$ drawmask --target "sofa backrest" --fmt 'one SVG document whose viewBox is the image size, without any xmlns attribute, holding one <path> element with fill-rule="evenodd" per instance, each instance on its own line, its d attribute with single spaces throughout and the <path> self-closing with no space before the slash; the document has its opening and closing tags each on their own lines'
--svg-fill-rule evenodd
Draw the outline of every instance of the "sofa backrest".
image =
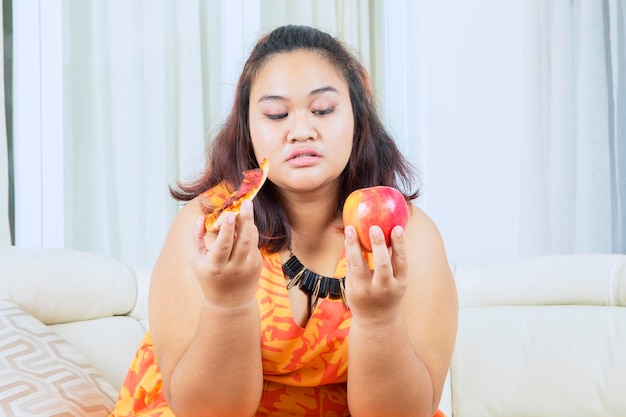
<svg viewBox="0 0 626 417">
<path fill-rule="evenodd" d="M 457 340 L 441 408 L 450 417 L 511 416 L 541 417 L 614 416 L 626 415 L 626 292 L 626 255 L 560 255 L 484 263 L 467 262 L 452 264 L 459 295 L 460 310 Z M 107 257 L 85 252 L 62 249 L 37 249 L 0 247 L 0 299 L 12 300 L 30 314 L 59 333 L 83 354 L 115 389 L 119 390 L 135 351 L 148 326 L 147 307 L 148 269 L 130 267 Z"/>
<path fill-rule="evenodd" d="M 563 417 L 611 416 L 626 415 L 626 265 L 626 255 L 558 255 L 488 263 L 462 263 L 452 266 L 459 293 L 460 310 L 458 334 L 449 377 L 450 414 L 454 417 L 494 416 Z"/>
</svg>

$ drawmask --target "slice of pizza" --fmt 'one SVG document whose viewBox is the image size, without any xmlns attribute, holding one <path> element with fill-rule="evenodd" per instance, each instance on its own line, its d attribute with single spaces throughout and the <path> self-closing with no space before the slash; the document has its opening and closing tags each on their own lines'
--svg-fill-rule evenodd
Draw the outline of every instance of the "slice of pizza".
<svg viewBox="0 0 626 417">
<path fill-rule="evenodd" d="M 253 200 L 262 186 L 265 182 L 267 178 L 269 169 L 269 160 L 265 157 L 260 164 L 260 168 L 251 169 L 243 172 L 244 179 L 237 189 L 225 199 L 221 207 L 217 208 L 205 216 L 205 226 L 208 232 L 217 232 L 221 228 L 222 216 L 225 213 L 231 212 L 238 216 L 243 201 L 248 200 Z"/>
</svg>

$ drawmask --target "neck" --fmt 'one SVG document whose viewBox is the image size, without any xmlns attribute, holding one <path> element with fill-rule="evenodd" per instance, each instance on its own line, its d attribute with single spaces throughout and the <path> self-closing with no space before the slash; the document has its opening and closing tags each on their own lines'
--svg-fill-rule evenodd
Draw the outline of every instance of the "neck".
<svg viewBox="0 0 626 417">
<path fill-rule="evenodd" d="M 304 264 L 308 267 L 323 275 L 332 275 L 343 249 L 343 239 L 341 218 L 336 211 L 337 203 L 334 197 L 337 193 L 337 187 L 332 184 L 310 192 L 294 192 L 290 190 L 279 190 L 279 196 L 288 217 L 291 228 L 291 239 L 290 246 Z"/>
<path fill-rule="evenodd" d="M 341 218 L 336 212 L 336 205 L 334 199 L 318 199 L 314 201 L 302 201 L 292 200 L 290 204 L 285 207 L 291 228 L 292 232 L 292 245 L 295 250 L 308 250 L 309 245 L 313 247 L 318 246 L 320 241 L 324 241 L 337 233 L 342 228 Z"/>
<path fill-rule="evenodd" d="M 278 190 L 279 197 L 286 212 L 293 230 L 303 236 L 309 236 L 313 237 L 328 228 L 330 224 L 337 220 L 336 203 L 337 186 L 332 184 L 310 192 L 295 192 L 288 190 Z"/>
</svg>

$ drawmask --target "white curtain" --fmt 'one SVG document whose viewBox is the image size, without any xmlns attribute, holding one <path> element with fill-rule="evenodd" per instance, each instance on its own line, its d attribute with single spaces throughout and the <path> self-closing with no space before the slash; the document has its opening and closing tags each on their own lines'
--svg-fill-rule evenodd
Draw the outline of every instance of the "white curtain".
<svg viewBox="0 0 626 417">
<path fill-rule="evenodd" d="M 64 33 L 65 160 L 65 246 L 102 253 L 133 263 L 146 263 L 157 254 L 176 208 L 166 186 L 200 168 L 205 133 L 219 110 L 221 87 L 207 81 L 221 79 L 219 67 L 213 66 L 208 42 L 214 41 L 216 28 L 210 22 L 210 14 L 195 1 L 174 2 L 164 1 L 91 1 L 78 0 L 65 2 Z M 213 94 L 205 95 L 209 88 Z"/>
<path fill-rule="evenodd" d="M 372 53 L 369 3 L 339 0 L 309 1 L 263 0 L 236 2 L 201 0 L 172 1 L 164 0 L 65 0 L 63 4 L 64 52 L 65 246 L 106 254 L 131 263 L 151 264 L 157 255 L 171 221 L 178 207 L 169 194 L 167 186 L 178 179 L 187 179 L 203 167 L 205 140 L 216 131 L 228 110 L 237 76 L 254 40 L 262 33 L 284 23 L 314 25 L 340 36 L 362 55 L 367 66 Z"/>
<path fill-rule="evenodd" d="M 592 252 L 611 252 L 626 253 L 626 106 L 625 97 L 626 46 L 624 6 L 620 0 L 554 1 L 532 0 L 527 3 L 525 51 L 524 119 L 520 221 L 520 255 Z"/>
<path fill-rule="evenodd" d="M 421 9 L 427 13 L 434 0 L 368 1 L 334 0 L 184 0 L 62 0 L 38 3 L 53 7 L 61 3 L 63 14 L 63 97 L 57 102 L 63 102 L 63 140 L 64 153 L 58 169 L 64 172 L 61 208 L 64 235 L 57 240 L 64 246 L 107 254 L 129 262 L 150 264 L 155 258 L 178 207 L 168 194 L 167 185 L 196 173 L 202 167 L 205 139 L 215 133 L 229 108 L 237 75 L 257 35 L 283 23 L 311 24 L 344 38 L 362 57 L 371 74 L 387 121 L 401 148 L 420 169 L 423 165 L 424 144 L 422 116 L 424 96 L 419 49 L 421 42 L 436 43 L 437 39 L 420 39 Z M 571 252 L 625 252 L 626 172 L 626 120 L 625 5 L 619 0 L 557 1 L 525 0 L 526 16 L 524 108 L 519 255 Z M 0 243 L 8 242 L 7 141 L 0 135 Z M 41 241 L 36 230 L 32 239 L 16 226 L 16 244 Z M 33 217 L 17 209 L 16 223 L 29 225 Z M 50 207 L 44 201 L 36 218 L 46 222 Z M 32 187 L 16 186 L 16 197 L 33 194 Z M 22 120 L 34 120 L 45 106 L 27 106 L 34 111 Z M 43 194 L 57 198 L 58 190 L 44 187 Z M 33 22 L 51 15 L 33 10 Z M 22 172 L 31 170 L 21 164 Z"/>
<path fill-rule="evenodd" d="M 0 71 L 0 161 L 0 246 L 11 245 L 11 238 L 9 218 L 9 179 L 8 156 L 8 147 L 5 112 L 4 89 L 4 66 L 0 66 Z M 0 1 L 0 27 L 3 27 L 3 12 L 2 1 Z M 0 55 L 4 56 L 4 42 L 0 42 Z"/>
</svg>

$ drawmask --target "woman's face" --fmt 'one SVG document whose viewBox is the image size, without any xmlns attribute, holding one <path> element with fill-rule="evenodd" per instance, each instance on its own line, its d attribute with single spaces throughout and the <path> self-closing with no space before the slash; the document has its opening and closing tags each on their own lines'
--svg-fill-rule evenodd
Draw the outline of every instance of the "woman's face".
<svg viewBox="0 0 626 417">
<path fill-rule="evenodd" d="M 269 179 L 280 189 L 302 192 L 323 189 L 329 186 L 336 187 L 340 175 L 347 163 L 351 154 L 354 127 L 353 112 L 347 83 L 326 58 L 315 52 L 300 50 L 292 52 L 274 55 L 261 68 L 250 92 L 249 121 L 252 143 L 257 161 L 267 157 L 270 163 Z"/>
</svg>

